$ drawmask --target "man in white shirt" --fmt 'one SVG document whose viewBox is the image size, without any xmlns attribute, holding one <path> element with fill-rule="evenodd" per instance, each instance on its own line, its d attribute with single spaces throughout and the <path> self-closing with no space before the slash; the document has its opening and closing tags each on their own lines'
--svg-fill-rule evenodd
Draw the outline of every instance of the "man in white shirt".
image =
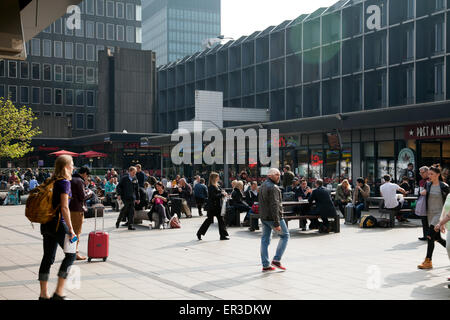
<svg viewBox="0 0 450 320">
<path fill-rule="evenodd" d="M 408 193 L 398 185 L 390 182 L 391 178 L 389 175 L 385 175 L 383 178 L 385 182 L 380 188 L 381 195 L 384 199 L 384 207 L 387 209 L 397 210 L 396 218 L 400 221 L 404 221 L 407 220 L 400 216 L 400 210 L 404 201 L 398 199 L 397 192 L 398 191 L 405 195 Z"/>
</svg>

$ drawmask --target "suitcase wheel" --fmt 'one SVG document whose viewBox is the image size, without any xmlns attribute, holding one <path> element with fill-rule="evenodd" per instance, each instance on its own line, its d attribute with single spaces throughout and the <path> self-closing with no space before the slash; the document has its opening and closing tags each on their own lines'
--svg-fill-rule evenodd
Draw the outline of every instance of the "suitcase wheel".
<svg viewBox="0 0 450 320">
<path fill-rule="evenodd" d="M 105 258 L 103 258 L 104 263 L 107 259 L 106 256 Z"/>
</svg>

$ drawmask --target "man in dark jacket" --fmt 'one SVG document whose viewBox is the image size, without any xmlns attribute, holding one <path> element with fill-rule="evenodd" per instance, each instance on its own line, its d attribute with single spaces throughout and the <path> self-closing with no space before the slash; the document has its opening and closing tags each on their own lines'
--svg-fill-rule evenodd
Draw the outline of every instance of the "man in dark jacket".
<svg viewBox="0 0 450 320">
<path fill-rule="evenodd" d="M 74 231 L 78 238 L 77 244 L 76 255 L 76 260 L 86 260 L 86 257 L 79 255 L 78 246 L 79 248 L 79 241 L 82 229 L 82 226 L 84 218 L 84 214 L 86 210 L 86 204 L 87 194 L 85 190 L 87 180 L 90 174 L 90 169 L 86 167 L 82 167 L 72 176 L 71 185 L 72 197 L 69 206 L 72 224 Z"/>
<path fill-rule="evenodd" d="M 263 272 L 276 270 L 274 267 L 285 270 L 287 269 L 281 265 L 281 258 L 286 249 L 289 238 L 289 231 L 282 215 L 283 212 L 281 191 L 277 185 L 280 180 L 280 173 L 278 169 L 273 168 L 268 171 L 268 178 L 262 185 L 258 196 L 259 210 L 263 227 L 261 243 L 261 259 L 263 267 Z M 272 234 L 272 229 L 278 233 L 280 237 L 280 242 L 278 245 L 276 253 L 271 264 L 268 255 L 268 246 L 269 246 Z"/>
<path fill-rule="evenodd" d="M 194 194 L 197 206 L 199 213 L 200 216 L 203 216 L 202 209 L 202 208 L 208 197 L 208 189 L 205 184 L 205 179 L 201 178 L 199 178 L 199 182 L 195 184 L 194 189 Z"/>
<path fill-rule="evenodd" d="M 289 165 L 286 165 L 283 170 L 284 171 L 283 178 L 283 187 L 285 192 L 288 191 L 288 186 L 289 188 L 292 184 L 294 177 L 295 179 L 295 175 L 291 170 L 291 169 Z"/>
<path fill-rule="evenodd" d="M 137 164 L 136 167 L 137 168 L 136 177 L 138 181 L 139 186 L 140 188 L 144 188 L 144 184 L 146 180 L 146 176 L 144 172 L 142 171 L 141 166 L 140 164 Z"/>
<path fill-rule="evenodd" d="M 116 223 L 116 227 L 118 229 L 123 216 L 127 215 L 128 219 L 128 230 L 136 230 L 133 226 L 135 209 L 134 204 L 140 204 L 139 185 L 136 176 L 137 168 L 132 166 L 128 171 L 128 175 L 123 176 L 120 181 L 117 187 L 116 186 L 117 198 L 118 200 L 122 200 L 124 204 Z"/>
<path fill-rule="evenodd" d="M 319 227 L 320 232 L 325 233 L 329 233 L 330 231 L 329 226 L 329 222 L 327 218 L 335 217 L 337 214 L 329 192 L 323 187 L 323 182 L 320 178 L 315 182 L 316 188 L 313 192 L 310 188 L 311 198 L 310 196 L 309 200 L 310 204 L 315 201 L 316 208 L 310 212 L 314 215 L 319 215 L 323 222 L 323 226 Z"/>
<path fill-rule="evenodd" d="M 185 178 L 181 178 L 178 182 L 178 187 L 172 190 L 173 193 L 178 193 L 180 198 L 181 198 L 181 211 L 186 214 L 187 219 L 188 218 L 192 218 L 192 214 L 189 206 L 189 202 L 191 199 L 193 193 L 192 191 L 192 187 L 186 182 Z"/>
</svg>

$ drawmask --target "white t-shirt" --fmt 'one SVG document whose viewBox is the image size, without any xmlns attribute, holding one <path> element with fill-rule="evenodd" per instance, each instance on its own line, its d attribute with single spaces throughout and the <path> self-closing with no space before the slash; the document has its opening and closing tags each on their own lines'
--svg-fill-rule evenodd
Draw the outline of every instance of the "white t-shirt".
<svg viewBox="0 0 450 320">
<path fill-rule="evenodd" d="M 383 184 L 380 188 L 380 192 L 381 192 L 384 199 L 384 203 L 386 208 L 388 209 L 392 209 L 397 207 L 399 203 L 397 199 L 397 195 L 396 193 L 400 188 L 401 187 L 396 184 L 389 182 Z"/>
</svg>

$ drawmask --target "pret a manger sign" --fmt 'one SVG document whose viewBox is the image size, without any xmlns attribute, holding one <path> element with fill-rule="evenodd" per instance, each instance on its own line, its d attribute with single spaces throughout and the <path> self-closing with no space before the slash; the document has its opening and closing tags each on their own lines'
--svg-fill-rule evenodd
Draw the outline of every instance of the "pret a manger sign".
<svg viewBox="0 0 450 320">
<path fill-rule="evenodd" d="M 445 123 L 421 124 L 407 127 L 405 130 L 405 140 L 418 140 L 436 138 L 450 138 L 450 122 Z"/>
</svg>

